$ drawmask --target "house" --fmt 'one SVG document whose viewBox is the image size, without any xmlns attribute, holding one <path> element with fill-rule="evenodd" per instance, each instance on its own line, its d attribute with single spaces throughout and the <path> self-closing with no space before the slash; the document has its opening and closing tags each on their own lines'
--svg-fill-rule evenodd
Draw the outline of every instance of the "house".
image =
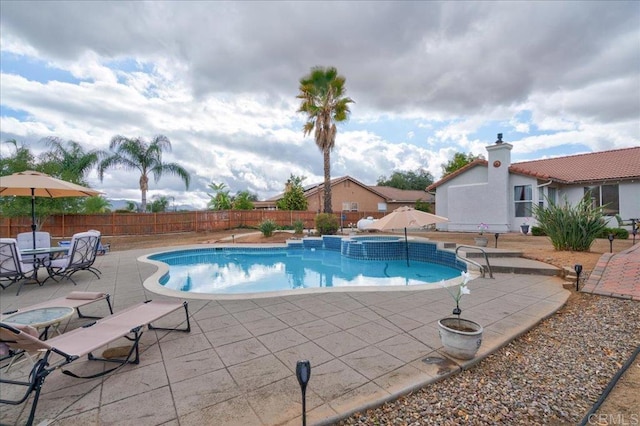
<svg viewBox="0 0 640 426">
<path fill-rule="evenodd" d="M 416 201 L 420 200 L 432 204 L 435 197 L 425 191 L 405 190 L 382 186 L 368 186 L 349 176 L 331 179 L 332 211 L 337 212 L 345 211 L 356 212 L 389 212 L 401 206 L 415 206 Z M 304 187 L 304 194 L 308 201 L 308 211 L 322 212 L 324 205 L 324 182 Z M 254 203 L 255 209 L 275 209 L 277 201 L 285 195 L 281 193 L 274 197 Z"/>
<path fill-rule="evenodd" d="M 619 214 L 623 219 L 640 218 L 640 146 L 636 147 L 531 161 L 511 163 L 511 144 L 502 142 L 502 134 L 498 134 L 498 140 L 487 148 L 488 160 L 478 159 L 427 187 L 427 191 L 435 191 L 436 214 L 449 218 L 448 223 L 438 225 L 439 230 L 477 232 L 479 223 L 487 224 L 489 233 L 499 233 L 519 231 L 522 224 L 537 225 L 531 213 L 532 205 L 544 206 L 551 202 L 564 202 L 565 198 L 570 204 L 575 205 L 589 192 L 595 206 L 605 206 L 604 211 L 608 218 L 610 227 L 618 227 L 615 215 Z"/>
</svg>

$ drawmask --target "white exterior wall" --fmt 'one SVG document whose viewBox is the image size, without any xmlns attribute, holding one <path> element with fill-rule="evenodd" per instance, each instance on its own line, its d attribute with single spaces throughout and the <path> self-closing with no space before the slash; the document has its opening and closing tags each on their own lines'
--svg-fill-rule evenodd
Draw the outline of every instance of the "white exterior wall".
<svg viewBox="0 0 640 426">
<path fill-rule="evenodd" d="M 465 173 L 454 178 L 438 187 L 436 193 L 436 214 L 448 218 L 449 222 L 436 225 L 437 230 L 450 231 L 477 231 L 476 227 L 480 220 L 476 222 L 477 218 L 474 212 L 470 212 L 464 195 L 458 195 L 462 188 L 472 185 L 471 193 L 476 189 L 478 198 L 481 198 L 481 194 L 486 194 L 487 168 L 482 166 L 476 166 Z M 473 229 L 469 229 L 469 224 L 473 224 Z M 472 218 L 467 216 L 471 214 L 475 215 Z"/>
<path fill-rule="evenodd" d="M 540 201 L 539 187 L 544 187 L 546 195 L 549 182 L 528 176 L 509 173 L 511 145 L 507 143 L 488 145 L 488 167 L 476 166 L 437 187 L 435 198 L 436 202 L 436 214 L 448 218 L 450 222 L 437 225 L 437 229 L 443 231 L 478 232 L 478 224 L 484 223 L 489 226 L 487 233 L 492 234 L 498 232 L 520 232 L 521 225 L 527 223 L 530 227 L 538 225 L 534 218 L 515 217 L 514 186 L 532 185 L 532 205 L 538 205 Z M 623 219 L 640 218 L 640 180 L 619 183 L 619 205 L 620 215 Z M 559 186 L 552 184 L 550 186 L 556 188 L 556 202 L 561 204 L 567 201 L 574 206 L 583 199 L 585 185 Z M 616 218 L 610 218 L 608 227 L 618 227 Z M 494 167 L 495 161 L 500 161 L 500 167 Z"/>
</svg>

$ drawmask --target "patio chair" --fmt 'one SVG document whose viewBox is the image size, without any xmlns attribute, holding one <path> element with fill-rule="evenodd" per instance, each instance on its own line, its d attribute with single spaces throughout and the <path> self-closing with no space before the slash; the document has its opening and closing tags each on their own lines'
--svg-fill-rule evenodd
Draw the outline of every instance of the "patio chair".
<svg viewBox="0 0 640 426">
<path fill-rule="evenodd" d="M 108 243 L 103 243 L 102 240 L 101 240 L 98 246 L 97 253 L 99 255 L 104 255 L 107 253 L 106 252 L 110 251 L 110 244 Z M 92 229 L 88 231 L 90 232 L 94 232 L 101 236 L 101 235 L 100 231 Z"/>
<path fill-rule="evenodd" d="M 6 343 L 10 348 L 31 351 L 37 350 L 43 352 L 42 358 L 36 361 L 27 378 L 22 380 L 0 379 L 3 389 L 7 386 L 16 386 L 26 388 L 24 394 L 13 399 L 4 399 L 6 395 L 13 395 L 10 391 L 3 391 L 0 404 L 19 405 L 26 401 L 33 391 L 34 396 L 27 424 L 32 426 L 41 390 L 46 378 L 57 369 L 61 369 L 62 373 L 77 378 L 96 378 L 114 371 L 127 364 L 139 364 L 139 343 L 145 326 L 150 329 L 190 332 L 190 322 L 187 302 L 159 301 L 147 301 L 130 307 L 124 310 L 71 331 L 44 341 L 8 323 L 0 323 L 0 341 Z M 91 360 L 115 362 L 117 366 L 92 375 L 80 376 L 63 368 L 86 355 Z M 95 358 L 91 353 L 123 337 L 133 342 L 126 358 L 116 359 Z M 183 328 L 166 328 L 154 327 L 151 323 L 184 307 L 187 325 Z"/>
<path fill-rule="evenodd" d="M 35 232 L 35 247 L 33 242 L 34 240 L 34 236 L 33 232 L 29 232 L 19 233 L 16 238 L 19 251 L 20 250 L 46 248 L 51 247 L 51 237 L 49 232 L 37 231 L 39 232 Z M 49 254 L 42 254 L 38 255 L 29 255 L 41 263 L 43 263 L 49 256 Z"/>
<path fill-rule="evenodd" d="M 24 261 L 17 246 L 17 240 L 10 238 L 0 238 L 0 288 L 5 289 L 17 282 L 20 281 L 16 295 L 19 295 L 20 290 L 24 280 L 32 278 L 37 280 L 37 269 L 34 262 Z"/>
<path fill-rule="evenodd" d="M 86 270 L 92 272 L 99 280 L 101 271 L 92 266 L 95 261 L 100 240 L 100 235 L 94 232 L 89 231 L 73 234 L 68 255 L 56 259 L 45 260 L 45 266 L 49 274 L 45 281 L 51 278 L 58 282 L 57 277 L 70 279 L 76 285 L 77 283 L 70 277 L 78 271 Z"/>
</svg>

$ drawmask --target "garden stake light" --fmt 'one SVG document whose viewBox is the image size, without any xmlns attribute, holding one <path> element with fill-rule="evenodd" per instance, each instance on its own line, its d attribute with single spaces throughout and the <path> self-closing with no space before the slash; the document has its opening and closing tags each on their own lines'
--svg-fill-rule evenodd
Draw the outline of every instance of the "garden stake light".
<svg viewBox="0 0 640 426">
<path fill-rule="evenodd" d="M 494 234 L 495 238 L 495 248 L 497 248 L 498 243 L 499 233 L 496 233 Z"/>
<path fill-rule="evenodd" d="M 576 264 L 574 267 L 574 269 L 576 273 L 577 278 L 576 279 L 576 291 L 579 291 L 579 287 L 580 275 L 582 271 L 582 265 L 580 264 Z"/>
<path fill-rule="evenodd" d="M 301 361 L 298 361 L 296 367 L 296 376 L 300 386 L 302 395 L 302 426 L 306 426 L 306 388 L 310 378 L 311 367 L 309 360 L 305 360 Z"/>
<path fill-rule="evenodd" d="M 610 253 L 612 253 L 612 246 L 614 238 L 614 235 L 611 233 L 608 234 L 608 239 L 610 243 Z"/>
</svg>

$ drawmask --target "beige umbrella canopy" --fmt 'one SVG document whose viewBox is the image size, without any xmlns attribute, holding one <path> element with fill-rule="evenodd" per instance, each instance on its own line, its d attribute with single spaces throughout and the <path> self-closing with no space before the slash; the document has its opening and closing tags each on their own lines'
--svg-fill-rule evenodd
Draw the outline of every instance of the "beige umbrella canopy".
<svg viewBox="0 0 640 426">
<path fill-rule="evenodd" d="M 409 266 L 409 254 L 407 234 L 407 229 L 415 229 L 438 223 L 448 222 L 447 218 L 414 209 L 414 208 L 402 206 L 367 227 L 368 230 L 374 229 L 381 230 L 385 230 L 404 229 L 407 264 Z"/>
<path fill-rule="evenodd" d="M 35 212 L 35 197 L 47 197 L 51 198 L 95 196 L 101 192 L 69 182 L 52 177 L 46 174 L 34 171 L 25 171 L 6 176 L 0 176 L 0 196 L 31 196 L 32 220 L 32 231 L 34 234 L 33 240 L 35 249 L 35 234 L 36 229 Z"/>
<path fill-rule="evenodd" d="M 63 197 L 72 197 L 93 196 L 100 195 L 99 191 L 88 188 L 69 182 L 52 177 L 46 174 L 34 171 L 24 171 L 5 176 L 0 176 L 0 196 L 29 196 L 54 198 Z"/>
</svg>

